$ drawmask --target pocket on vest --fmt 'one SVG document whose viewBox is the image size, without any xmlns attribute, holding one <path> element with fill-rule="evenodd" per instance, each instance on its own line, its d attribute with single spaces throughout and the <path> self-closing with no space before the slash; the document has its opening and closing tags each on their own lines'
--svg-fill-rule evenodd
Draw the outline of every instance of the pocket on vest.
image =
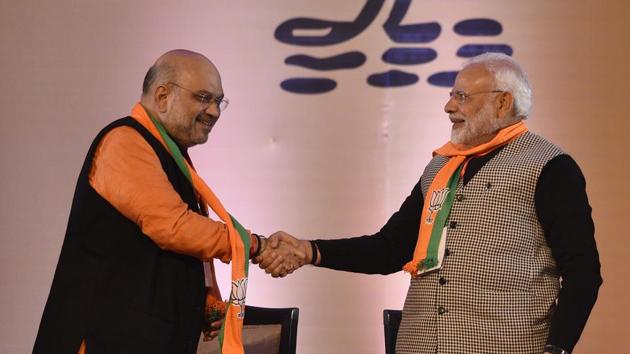
<svg viewBox="0 0 630 354">
<path fill-rule="evenodd" d="M 495 323 L 510 324 L 516 326 L 529 326 L 531 317 L 531 305 L 533 298 L 533 294 L 529 292 L 507 292 L 501 291 L 481 290 L 479 300 L 474 302 L 473 309 L 481 319 Z"/>
</svg>

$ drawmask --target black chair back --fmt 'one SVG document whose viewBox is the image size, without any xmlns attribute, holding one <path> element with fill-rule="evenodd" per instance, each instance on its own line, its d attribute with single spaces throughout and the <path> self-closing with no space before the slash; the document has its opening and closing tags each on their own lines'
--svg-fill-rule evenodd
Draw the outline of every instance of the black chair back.
<svg viewBox="0 0 630 354">
<path fill-rule="evenodd" d="M 245 311 L 244 325 L 268 325 L 281 324 L 280 345 L 280 349 L 279 354 L 296 354 L 297 332 L 299 313 L 299 308 L 266 308 L 247 305 Z"/>
<path fill-rule="evenodd" d="M 395 310 L 387 309 L 383 311 L 383 318 L 385 341 L 385 354 L 395 354 L 396 340 L 402 314 L 402 310 Z"/>
</svg>

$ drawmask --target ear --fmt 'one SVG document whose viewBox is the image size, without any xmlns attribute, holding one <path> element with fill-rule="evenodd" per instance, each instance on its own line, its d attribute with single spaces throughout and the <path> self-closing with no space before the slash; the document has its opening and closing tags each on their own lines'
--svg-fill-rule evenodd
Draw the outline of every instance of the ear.
<svg viewBox="0 0 630 354">
<path fill-rule="evenodd" d="M 157 110 L 161 113 L 165 113 L 168 109 L 168 101 L 170 90 L 166 85 L 160 85 L 155 89 L 154 94 L 154 98 Z"/>
<path fill-rule="evenodd" d="M 513 115 L 514 103 L 514 99 L 513 95 L 509 92 L 502 92 L 497 98 L 497 114 L 498 118 L 505 119 L 503 118 L 509 117 Z"/>
</svg>

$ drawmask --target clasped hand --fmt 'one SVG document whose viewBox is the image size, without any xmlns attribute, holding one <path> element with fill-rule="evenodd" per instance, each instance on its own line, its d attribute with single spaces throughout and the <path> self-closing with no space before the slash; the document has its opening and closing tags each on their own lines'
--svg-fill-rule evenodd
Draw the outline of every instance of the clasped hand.
<svg viewBox="0 0 630 354">
<path fill-rule="evenodd" d="M 300 240 L 283 231 L 278 231 L 270 236 L 266 241 L 265 245 L 260 255 L 252 261 L 262 269 L 273 277 L 284 277 L 306 264 L 311 263 L 312 255 L 312 250 L 310 242 L 306 240 Z"/>
</svg>

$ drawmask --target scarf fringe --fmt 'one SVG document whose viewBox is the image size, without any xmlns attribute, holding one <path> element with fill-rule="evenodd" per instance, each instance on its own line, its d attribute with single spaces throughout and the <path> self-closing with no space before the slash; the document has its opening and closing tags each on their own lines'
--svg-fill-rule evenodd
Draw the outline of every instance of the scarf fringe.
<svg viewBox="0 0 630 354">
<path fill-rule="evenodd" d="M 417 263 L 411 261 L 404 265 L 403 270 L 406 272 L 411 274 L 412 276 L 416 276 L 418 272 L 418 270 Z"/>
</svg>

